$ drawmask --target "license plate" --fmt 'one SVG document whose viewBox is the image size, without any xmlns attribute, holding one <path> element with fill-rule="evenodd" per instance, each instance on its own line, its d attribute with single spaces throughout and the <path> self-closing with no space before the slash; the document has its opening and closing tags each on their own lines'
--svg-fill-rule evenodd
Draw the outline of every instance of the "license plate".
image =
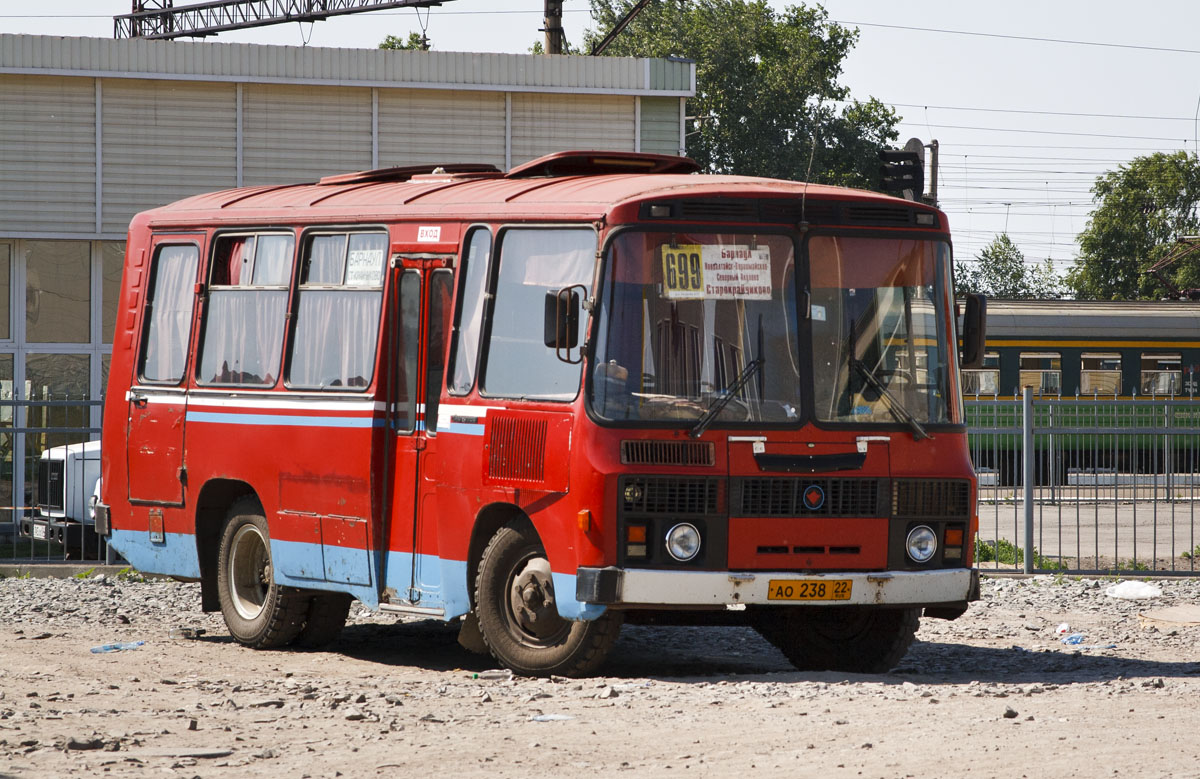
<svg viewBox="0 0 1200 779">
<path fill-rule="evenodd" d="M 846 600 L 850 599 L 852 590 L 852 580 L 769 580 L 768 601 L 813 601 Z"/>
<path fill-rule="evenodd" d="M 43 525 L 34 524 L 32 527 L 33 538 L 39 540 L 45 540 L 47 536 L 47 528 Z"/>
</svg>

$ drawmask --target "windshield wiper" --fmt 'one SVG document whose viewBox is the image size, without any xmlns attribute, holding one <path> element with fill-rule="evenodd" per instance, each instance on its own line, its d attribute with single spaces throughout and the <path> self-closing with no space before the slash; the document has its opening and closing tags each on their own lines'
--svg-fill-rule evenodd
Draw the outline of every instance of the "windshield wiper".
<svg viewBox="0 0 1200 779">
<path fill-rule="evenodd" d="M 913 431 L 914 439 L 920 440 L 932 437 L 905 406 L 891 394 L 887 388 L 862 361 L 858 360 L 851 354 L 850 363 L 861 374 L 868 384 L 876 390 L 885 401 L 885 406 L 892 415 L 898 421 L 908 424 Z"/>
<path fill-rule="evenodd" d="M 689 437 L 696 438 L 703 434 L 720 413 L 734 398 L 762 366 L 764 362 L 764 358 L 760 357 L 753 360 L 746 365 L 731 384 L 726 389 L 725 394 L 721 395 L 698 419 L 696 423 L 689 432 Z"/>
</svg>

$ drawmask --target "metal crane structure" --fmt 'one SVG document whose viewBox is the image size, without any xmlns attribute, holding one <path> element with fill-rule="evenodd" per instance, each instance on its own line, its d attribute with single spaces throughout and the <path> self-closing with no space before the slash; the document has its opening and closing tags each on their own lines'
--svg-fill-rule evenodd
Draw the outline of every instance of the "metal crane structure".
<svg viewBox="0 0 1200 779">
<path fill-rule="evenodd" d="M 453 0 L 213 0 L 176 7 L 173 0 L 133 0 L 131 13 L 114 17 L 114 38 L 172 39 L 182 37 L 204 37 L 222 32 L 289 22 L 315 22 L 334 16 L 396 8 L 428 8 Z"/>
</svg>

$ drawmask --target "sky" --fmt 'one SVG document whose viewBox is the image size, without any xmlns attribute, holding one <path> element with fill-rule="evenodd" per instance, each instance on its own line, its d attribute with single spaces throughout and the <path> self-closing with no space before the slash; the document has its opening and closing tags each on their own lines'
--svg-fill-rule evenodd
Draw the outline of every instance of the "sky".
<svg viewBox="0 0 1200 779">
<path fill-rule="evenodd" d="M 949 216 L 958 260 L 970 261 L 1000 233 L 1007 232 L 1031 264 L 1050 258 L 1061 273 L 1070 266 L 1077 252 L 1076 236 L 1086 225 L 1093 204 L 1090 191 L 1096 178 L 1135 157 L 1158 151 L 1196 150 L 1200 142 L 1200 49 L 1193 30 L 1200 28 L 1200 4 L 1192 0 L 1159 0 L 1135 4 L 1113 0 L 1014 0 L 988 3 L 953 0 L 827 0 L 822 4 L 832 20 L 859 31 L 859 41 L 846 59 L 841 80 L 855 99 L 878 98 L 901 114 L 900 144 L 911 137 L 940 144 L 939 203 Z M 542 0 L 448 0 L 443 6 L 420 12 L 409 9 L 363 13 L 305 25 L 293 23 L 223 34 L 208 40 L 302 46 L 374 47 L 388 34 L 403 36 L 424 28 L 436 50 L 525 53 L 541 36 Z M 0 0 L 0 32 L 112 37 L 112 16 L 131 11 L 131 0 Z M 577 44 L 592 24 L 586 0 L 564 0 L 564 24 L 568 40 Z M 793 4 L 770 0 L 777 10 Z"/>
</svg>

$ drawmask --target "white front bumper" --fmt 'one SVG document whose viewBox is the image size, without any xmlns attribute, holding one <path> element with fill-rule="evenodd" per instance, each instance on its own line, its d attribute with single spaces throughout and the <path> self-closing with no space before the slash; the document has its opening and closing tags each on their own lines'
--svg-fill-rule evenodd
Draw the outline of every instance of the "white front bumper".
<svg viewBox="0 0 1200 779">
<path fill-rule="evenodd" d="M 906 572 L 856 573 L 832 572 L 802 575 L 792 572 L 762 572 L 746 573 L 625 569 L 621 572 L 615 600 L 611 605 L 686 606 L 716 607 L 750 604 L 825 606 L 852 605 L 927 605 L 960 603 L 971 599 L 974 573 L 973 569 L 959 569 Z M 850 598 L 845 600 L 813 601 L 769 600 L 769 584 L 772 580 L 788 582 L 846 580 L 852 582 Z"/>
</svg>

